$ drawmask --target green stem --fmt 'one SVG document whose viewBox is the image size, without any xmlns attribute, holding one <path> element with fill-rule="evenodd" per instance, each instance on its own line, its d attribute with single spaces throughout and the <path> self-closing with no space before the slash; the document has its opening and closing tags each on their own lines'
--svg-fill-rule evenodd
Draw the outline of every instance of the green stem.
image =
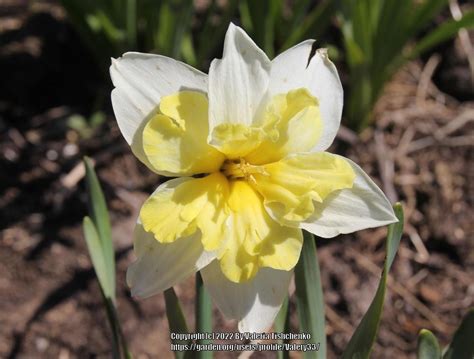
<svg viewBox="0 0 474 359">
<path fill-rule="evenodd" d="M 288 297 L 286 297 L 278 314 L 275 320 L 274 329 L 276 333 L 290 333 L 289 322 L 290 318 L 289 305 L 289 301 Z M 277 351 L 277 359 L 289 359 L 289 353 L 287 350 Z M 278 340 L 279 344 L 284 344 L 288 342 L 287 340 Z"/>
<path fill-rule="evenodd" d="M 184 334 L 188 332 L 186 321 L 179 302 L 175 292 L 173 288 L 168 288 L 164 293 L 166 308 L 166 313 L 169 325 L 170 335 L 173 333 L 178 334 Z M 171 340 L 172 344 L 182 344 L 190 346 L 192 341 L 175 340 Z M 175 357 L 179 359 L 184 358 L 187 352 L 181 351 L 175 351 Z"/>
<path fill-rule="evenodd" d="M 126 359 L 132 359 L 132 356 L 128 348 L 128 347 L 120 322 L 118 315 L 117 310 L 114 304 L 110 302 L 113 317 L 116 323 L 116 328 L 119 340 L 121 345 L 123 356 Z"/>
<path fill-rule="evenodd" d="M 205 287 L 201 276 L 199 272 L 196 275 L 196 306 L 195 308 L 196 332 L 201 333 L 211 333 L 213 328 L 212 327 L 212 304 L 210 296 Z M 205 359 L 213 359 L 212 351 L 202 351 L 195 353 L 196 358 Z M 198 340 L 198 344 L 209 344 L 212 342 L 209 340 Z"/>
<path fill-rule="evenodd" d="M 110 298 L 106 298 L 102 290 L 101 289 L 102 293 L 103 299 L 106 309 L 107 317 L 111 328 L 112 334 L 112 359 L 121 359 L 119 328 L 120 325 L 118 321 L 117 317 L 114 313 L 114 305 Z"/>
</svg>

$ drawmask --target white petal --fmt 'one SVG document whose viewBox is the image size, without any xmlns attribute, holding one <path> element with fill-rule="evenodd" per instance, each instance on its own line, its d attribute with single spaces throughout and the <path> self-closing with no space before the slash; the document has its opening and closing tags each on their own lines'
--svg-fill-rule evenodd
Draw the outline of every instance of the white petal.
<svg viewBox="0 0 474 359">
<path fill-rule="evenodd" d="M 340 126 L 343 104 L 343 89 L 335 66 L 328 58 L 325 49 L 318 49 L 310 60 L 314 40 L 308 40 L 297 45 L 284 52 L 278 56 L 272 61 L 269 88 L 269 94 L 272 95 L 283 93 L 302 87 L 307 88 L 313 96 L 317 97 L 319 101 L 323 130 L 322 136 L 312 151 L 325 151 L 332 143 Z"/>
<path fill-rule="evenodd" d="M 214 254 L 203 250 L 199 233 L 188 237 L 179 239 L 172 243 L 168 244 L 162 244 L 157 241 L 151 233 L 145 232 L 141 224 L 137 223 L 134 233 L 134 249 L 137 259 L 127 270 L 127 283 L 131 289 L 132 295 L 136 297 L 145 298 L 163 291 L 180 282 L 207 265 L 215 258 Z"/>
<path fill-rule="evenodd" d="M 170 95 L 181 90 L 194 90 L 207 93 L 207 75 L 183 63 L 164 56 L 129 52 L 117 59 L 112 59 L 112 64 L 110 68 L 110 74 L 115 88 L 112 92 L 112 104 L 119 127 L 126 141 L 130 144 L 135 155 L 143 162 L 148 165 L 142 146 L 142 130 L 146 122 L 156 111 L 162 96 Z"/>
<path fill-rule="evenodd" d="M 217 306 L 227 318 L 234 319 L 239 321 L 238 327 L 240 332 L 265 332 L 270 328 L 280 308 L 285 297 L 288 293 L 288 288 L 293 271 L 286 271 L 276 270 L 269 268 L 261 268 L 254 279 L 243 283 L 235 283 L 228 280 L 221 271 L 219 263 L 215 260 L 201 271 L 204 283 L 210 294 Z"/>
<path fill-rule="evenodd" d="M 223 56 L 221 60 L 216 59 L 212 61 L 209 72 L 209 99 L 210 135 L 214 127 L 222 123 L 238 123 L 250 125 L 267 88 L 271 62 L 263 51 L 259 48 L 243 30 L 231 23 L 227 31 L 225 38 Z"/>
<path fill-rule="evenodd" d="M 318 236 L 325 238 L 330 238 L 340 234 L 352 233 L 359 230 L 387 225 L 398 221 L 393 211 L 392 205 L 381 190 L 359 166 L 352 161 L 346 158 L 345 160 L 350 163 L 357 175 L 352 188 L 342 190 L 328 196 L 323 203 L 314 202 L 316 213 L 316 219 L 313 218 L 312 222 L 300 223 L 302 228 Z"/>
</svg>

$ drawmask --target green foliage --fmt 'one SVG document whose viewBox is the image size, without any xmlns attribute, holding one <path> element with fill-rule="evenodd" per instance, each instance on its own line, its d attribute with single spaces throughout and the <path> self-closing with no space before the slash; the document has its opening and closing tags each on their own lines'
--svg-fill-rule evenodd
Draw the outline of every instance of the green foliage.
<svg viewBox="0 0 474 359">
<path fill-rule="evenodd" d="M 196 42 L 195 50 L 197 54 L 197 60 L 195 65 L 201 68 L 205 68 L 211 58 L 214 54 L 217 48 L 221 47 L 225 32 L 230 22 L 234 17 L 238 8 L 239 0 L 228 0 L 225 7 L 219 7 L 217 4 L 217 0 L 212 0 L 210 5 L 206 10 L 200 31 L 194 31 Z"/>
<path fill-rule="evenodd" d="M 326 46 L 322 41 L 331 23 L 332 18 L 337 10 L 337 1 L 326 0 L 318 2 L 318 4 L 311 9 L 309 5 L 312 2 L 306 1 L 299 1 L 295 7 L 293 15 L 290 18 L 289 32 L 286 33 L 285 27 L 279 31 L 282 39 L 284 39 L 281 49 L 282 51 L 306 39 L 315 39 L 319 41 L 320 46 Z"/>
<path fill-rule="evenodd" d="M 115 300 L 115 296 L 112 290 L 107 267 L 105 260 L 103 248 L 103 244 L 97 232 L 96 227 L 90 218 L 86 216 L 83 221 L 83 229 L 86 242 L 93 266 L 102 289 L 106 298 L 110 298 Z"/>
<path fill-rule="evenodd" d="M 105 74 L 109 64 L 109 60 L 111 56 L 117 56 L 128 50 L 133 50 L 137 48 L 136 25 L 136 5 L 135 0 L 115 0 L 111 1 L 105 0 L 60 0 L 67 13 L 70 20 L 86 45 L 94 56 L 99 66 L 101 67 Z"/>
<path fill-rule="evenodd" d="M 299 261 L 295 269 L 295 279 L 297 306 L 301 332 L 312 334 L 310 343 L 320 343 L 320 351 L 306 352 L 304 356 L 310 358 L 326 358 L 326 345 L 324 311 L 324 304 L 319 267 L 314 237 L 304 230 L 304 242 Z M 389 225 L 386 246 L 386 258 L 382 274 L 376 294 L 369 308 L 354 333 L 343 354 L 343 358 L 357 359 L 368 358 L 375 341 L 382 312 L 386 288 L 388 273 L 396 255 L 403 231 L 403 210 L 401 204 L 395 204 L 394 210 L 399 222 Z M 281 318 L 276 322 L 281 328 Z M 280 311 L 279 317 L 283 316 Z"/>
<path fill-rule="evenodd" d="M 284 9 L 284 0 L 264 0 L 260 1 L 244 0 L 229 0 L 223 5 L 216 0 L 212 0 L 191 30 L 191 24 L 196 21 L 193 0 L 61 0 L 70 20 L 93 55 L 105 76 L 110 62 L 110 57 L 117 57 L 128 51 L 154 52 L 179 59 L 183 59 L 189 64 L 202 68 L 206 67 L 210 58 L 222 44 L 224 35 L 230 21 L 238 21 L 239 17 L 243 26 L 266 52 L 270 56 L 307 38 L 319 38 L 328 27 L 332 16 L 336 9 L 336 2 L 327 0 L 319 2 L 315 7 L 309 0 L 297 0 L 292 8 Z"/>
<path fill-rule="evenodd" d="M 422 36 L 433 20 L 447 4 L 447 0 L 426 0 L 422 1 L 408 0 L 383 0 L 379 1 L 365 0 L 341 0 L 339 12 L 340 27 L 343 35 L 346 57 L 350 78 L 350 89 L 346 109 L 350 125 L 355 129 L 361 130 L 369 124 L 372 109 L 380 95 L 385 84 L 391 77 L 406 61 L 419 55 L 455 35 L 461 27 L 474 27 L 474 12 L 469 12 L 459 21 L 454 20 L 445 22 Z M 421 35 L 418 43 L 407 47 Z"/>
<path fill-rule="evenodd" d="M 90 257 L 102 291 L 104 304 L 112 331 L 112 344 L 113 358 L 131 358 L 120 324 L 119 318 L 116 309 L 115 276 L 115 261 L 109 216 L 104 195 L 90 159 L 85 156 L 84 161 L 86 173 L 86 182 L 89 196 L 90 216 L 85 217 L 83 223 L 83 229 Z M 166 312 L 169 324 L 170 331 L 176 333 L 188 333 L 187 325 L 179 302 L 174 290 L 170 287 L 165 293 Z M 210 300 L 202 284 L 198 286 L 198 310 L 199 314 L 197 321 L 199 330 L 212 331 L 212 323 L 210 317 L 212 308 Z M 177 358 L 189 357 L 190 353 L 175 351 Z M 202 359 L 207 356 L 203 353 Z"/>
<path fill-rule="evenodd" d="M 289 300 L 287 296 L 284 301 L 280 310 L 275 319 L 274 326 L 274 331 L 277 333 L 289 333 L 290 331 L 289 322 L 290 318 L 289 307 Z M 277 359 L 289 359 L 289 353 L 287 350 L 277 351 Z M 285 340 L 279 340 L 278 343 L 284 344 Z"/>
<path fill-rule="evenodd" d="M 380 282 L 374 298 L 369 308 L 362 319 L 359 325 L 356 329 L 343 354 L 342 358 L 346 359 L 358 359 L 369 358 L 370 353 L 376 338 L 377 333 L 382 313 L 387 281 L 387 276 L 396 254 L 403 231 L 403 210 L 401 204 L 395 204 L 394 210 L 399 222 L 390 225 L 388 231 L 386 246 L 386 258 Z"/>
<path fill-rule="evenodd" d="M 94 56 L 105 76 L 110 63 L 110 57 L 117 57 L 128 51 L 154 52 L 184 60 L 188 63 L 202 69 L 207 67 L 211 58 L 217 56 L 226 30 L 230 21 L 239 22 L 255 41 L 270 57 L 306 39 L 313 38 L 318 40 L 320 46 L 325 46 L 331 21 L 337 13 L 338 25 L 343 42 L 350 80 L 349 93 L 345 108 L 350 127 L 361 130 L 370 123 L 372 109 L 380 95 L 386 82 L 406 61 L 419 55 L 455 35 L 461 27 L 470 28 L 474 26 L 474 11 L 466 13 L 460 21 L 448 20 L 430 31 L 430 26 L 447 4 L 447 0 L 336 0 L 323 0 L 316 2 L 308 0 L 294 0 L 291 7 L 283 0 L 229 0 L 223 5 L 216 0 L 212 0 L 202 13 L 197 14 L 192 0 L 61 0 L 71 21 Z M 332 53 L 338 53 L 334 47 Z"/>
<path fill-rule="evenodd" d="M 274 37 L 276 25 L 280 19 L 281 15 L 282 0 L 267 0 L 257 1 L 247 0 L 241 2 L 241 14 L 243 23 L 251 32 L 251 34 L 256 43 L 259 44 L 269 57 L 274 57 Z"/>
<path fill-rule="evenodd" d="M 422 329 L 419 334 L 418 341 L 417 355 L 417 359 L 441 359 L 441 352 L 438 341 L 431 331 L 424 329 Z"/>
<path fill-rule="evenodd" d="M 188 333 L 188 329 L 186 321 L 178 299 L 175 292 L 172 287 L 164 291 L 164 295 L 166 307 L 166 313 L 168 321 L 169 329 L 170 333 L 183 334 Z M 190 352 L 182 351 L 176 351 L 174 352 L 176 359 L 182 359 L 188 357 Z M 190 345 L 192 341 L 188 340 L 172 340 L 171 341 L 173 344 Z"/>
<path fill-rule="evenodd" d="M 265 0 L 259 1 L 245 0 L 240 2 L 240 16 L 243 27 L 255 41 L 267 54 L 270 57 L 306 39 L 312 38 L 319 39 L 326 31 L 337 8 L 337 1 L 325 0 L 321 1 L 316 4 L 312 1 L 306 0 L 300 0 L 294 1 L 291 7 L 287 6 L 286 2 L 282 0 Z"/>
<path fill-rule="evenodd" d="M 105 199 L 91 161 L 89 158 L 85 157 L 84 161 L 86 172 L 86 182 L 89 195 L 90 216 L 92 220 L 87 217 L 84 220 L 84 231 L 89 249 L 95 269 L 105 296 L 115 302 L 116 298 L 115 293 L 115 263 L 114 250 L 111 235 L 111 230 L 109 217 Z M 98 269 L 95 265 L 96 262 L 101 264 Z"/>
<path fill-rule="evenodd" d="M 472 359 L 474 356 L 474 308 L 471 308 L 466 315 L 463 320 L 461 324 L 455 333 L 451 343 L 447 349 L 442 359 Z"/>
<path fill-rule="evenodd" d="M 195 312 L 196 332 L 201 333 L 211 333 L 213 328 L 212 323 L 212 303 L 210 295 L 205 287 L 200 273 L 198 272 L 196 275 L 196 295 Z M 200 351 L 195 354 L 195 357 L 199 359 L 213 359 L 212 351 Z M 209 340 L 199 340 L 197 344 L 208 344 L 212 342 Z"/>
<path fill-rule="evenodd" d="M 180 58 L 184 53 L 189 54 L 189 42 L 186 44 L 186 37 L 190 35 L 191 18 L 194 10 L 192 0 L 80 0 L 60 0 L 67 12 L 68 17 L 95 58 L 104 75 L 108 73 L 108 68 L 110 64 L 110 57 L 117 57 L 128 51 L 135 51 L 158 52 L 164 55 Z"/>
<path fill-rule="evenodd" d="M 158 51 L 162 54 L 177 58 L 181 58 L 181 50 L 185 33 L 190 30 L 191 18 L 193 11 L 193 0 L 175 0 L 161 2 L 158 14 L 158 20 L 153 24 L 152 28 L 156 29 L 155 40 L 151 45 L 153 45 L 153 49 Z M 152 11 L 155 9 L 151 9 L 148 11 Z"/>
<path fill-rule="evenodd" d="M 320 344 L 319 351 L 309 351 L 304 353 L 304 358 L 326 358 L 325 312 L 319 265 L 317 257 L 315 241 L 313 235 L 306 231 L 303 231 L 304 235 L 304 239 L 303 246 L 300 257 L 295 269 L 295 279 L 297 306 L 301 332 L 310 334 L 311 338 L 307 343 Z"/>
<path fill-rule="evenodd" d="M 104 123 L 106 119 L 105 114 L 101 111 L 97 111 L 88 118 L 78 114 L 71 115 L 67 120 L 67 126 L 72 129 L 76 131 L 82 138 L 87 139 L 91 137 L 94 133 L 98 127 Z"/>
<path fill-rule="evenodd" d="M 113 358 L 131 358 L 125 339 L 122 332 L 116 308 L 115 257 L 111 234 L 111 230 L 109 217 L 104 195 L 90 159 L 85 156 L 84 163 L 86 174 L 86 182 L 88 190 L 90 210 L 89 211 L 90 216 L 86 216 L 83 221 L 83 230 L 89 254 L 100 286 L 107 315 L 112 331 L 112 350 Z"/>
<path fill-rule="evenodd" d="M 431 331 L 425 329 L 421 329 L 418 339 L 417 359 L 470 359 L 474 358 L 474 308 L 471 308 L 463 319 L 459 327 L 454 334 L 452 341 L 444 351 L 442 356 L 438 341 Z"/>
</svg>

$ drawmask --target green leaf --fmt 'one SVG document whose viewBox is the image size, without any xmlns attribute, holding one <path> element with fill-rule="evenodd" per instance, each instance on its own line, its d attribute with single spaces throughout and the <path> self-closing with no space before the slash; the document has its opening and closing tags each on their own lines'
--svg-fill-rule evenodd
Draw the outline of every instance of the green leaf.
<svg viewBox="0 0 474 359">
<path fill-rule="evenodd" d="M 251 0 L 244 0 L 240 8 L 242 21 L 245 28 L 250 34 L 259 47 L 263 49 L 270 58 L 274 56 L 274 42 L 275 26 L 279 19 L 281 12 L 282 4 L 282 0 L 261 0 L 257 1 Z"/>
<path fill-rule="evenodd" d="M 285 40 L 282 47 L 283 51 L 302 41 L 309 39 L 314 39 L 319 40 L 319 37 L 323 35 L 328 28 L 337 9 L 337 1 L 326 0 L 319 3 L 304 19 L 298 20 L 298 22 L 293 22 L 294 25 L 289 29 L 285 29 Z"/>
<path fill-rule="evenodd" d="M 85 0 L 80 1 L 70 0 L 61 0 L 61 3 L 67 13 L 68 19 L 82 38 L 84 42 L 89 48 L 95 56 L 99 63 L 106 60 L 109 62 L 109 57 L 116 54 L 111 53 L 112 49 L 120 49 L 120 41 L 124 39 L 123 31 L 116 26 L 121 21 L 112 14 L 105 5 L 103 1 Z"/>
<path fill-rule="evenodd" d="M 295 0 L 291 8 L 292 13 L 287 26 L 285 30 L 289 33 L 294 29 L 300 27 L 304 19 L 306 14 L 308 13 L 311 2 L 310 0 Z M 318 7 L 322 4 L 319 4 L 315 7 Z"/>
<path fill-rule="evenodd" d="M 447 6 L 448 0 L 426 0 L 420 3 L 416 9 L 412 17 L 410 18 L 411 22 L 411 29 L 409 29 L 410 33 L 413 34 L 418 30 L 423 28 L 437 15 Z"/>
<path fill-rule="evenodd" d="M 83 221 L 83 230 L 89 254 L 91 258 L 94 269 L 100 285 L 103 301 L 106 308 L 108 318 L 112 333 L 112 357 L 119 359 L 120 357 L 120 343 L 122 343 L 124 353 L 128 352 L 127 346 L 121 330 L 119 320 L 116 314 L 115 308 L 111 298 L 109 284 L 107 276 L 106 265 L 102 247 L 96 228 L 90 218 L 86 216 Z"/>
<path fill-rule="evenodd" d="M 295 268 L 295 279 L 297 306 L 301 332 L 310 334 L 311 338 L 307 343 L 320 344 L 319 351 L 314 351 L 304 352 L 303 356 L 306 358 L 326 358 L 325 316 L 323 295 L 321 283 L 319 264 L 318 262 L 315 241 L 313 235 L 303 230 L 304 238 L 303 247 L 301 253 L 300 258 Z"/>
<path fill-rule="evenodd" d="M 386 245 L 387 253 L 383 273 L 375 296 L 371 304 L 349 342 L 343 354 L 342 358 L 349 359 L 356 359 L 369 358 L 372 347 L 375 341 L 382 312 L 386 288 L 387 276 L 396 254 L 403 231 L 403 210 L 401 204 L 396 204 L 394 207 L 395 214 L 399 220 L 399 222 L 389 225 Z"/>
<path fill-rule="evenodd" d="M 166 313 L 168 321 L 170 333 L 183 334 L 188 333 L 188 329 L 185 318 L 180 305 L 179 301 L 173 288 L 168 288 L 170 289 L 165 290 L 164 295 L 166 307 Z M 170 341 L 174 344 L 179 344 L 190 345 L 192 341 L 172 340 Z M 180 359 L 185 357 L 187 352 L 181 351 L 175 351 L 175 357 Z"/>
<path fill-rule="evenodd" d="M 474 358 L 474 308 L 471 308 L 466 315 L 463 320 L 461 324 L 455 333 L 453 339 L 446 352 L 443 358 L 446 359 L 470 359 Z"/>
<path fill-rule="evenodd" d="M 110 289 L 106 267 L 105 259 L 101 242 L 98 233 L 94 224 L 87 215 L 83 220 L 83 230 L 88 250 L 95 272 L 97 276 L 102 289 L 104 293 L 108 297 L 110 297 Z"/>
<path fill-rule="evenodd" d="M 196 50 L 197 54 L 197 64 L 203 68 L 205 65 L 205 61 L 215 51 L 217 47 L 221 45 L 223 41 L 225 32 L 227 30 L 230 20 L 235 16 L 236 10 L 239 4 L 241 5 L 241 10 L 245 12 L 244 5 L 246 3 L 238 0 L 230 0 L 226 2 L 225 7 L 221 8 L 221 15 L 216 19 L 215 14 L 217 7 L 216 0 L 213 0 L 206 15 L 206 18 L 204 26 L 198 38 L 198 45 Z M 249 14 L 246 19 L 241 11 L 241 18 L 244 27 L 246 28 L 244 20 L 250 21 Z M 214 22 L 218 20 L 218 25 Z"/>
<path fill-rule="evenodd" d="M 279 312 L 276 317 L 274 323 L 274 331 L 277 333 L 290 333 L 289 322 L 289 301 L 288 297 L 286 297 Z M 277 359 L 289 359 L 289 353 L 287 350 L 277 351 Z M 278 340 L 278 342 L 283 344 L 286 341 L 282 340 Z"/>
<path fill-rule="evenodd" d="M 359 66 L 359 65 L 363 64 L 364 60 L 365 60 L 363 51 L 362 50 L 354 40 L 348 37 L 345 38 L 345 43 L 347 55 L 347 60 L 351 67 Z"/>
<path fill-rule="evenodd" d="M 137 42 L 137 5 L 136 0 L 126 0 L 126 13 L 125 11 L 126 18 L 126 33 L 129 50 L 135 50 Z"/>
<path fill-rule="evenodd" d="M 426 51 L 442 42 L 447 40 L 452 37 L 456 35 L 461 28 L 469 29 L 474 27 L 474 9 L 472 11 L 465 13 L 460 20 L 454 20 L 446 21 L 420 40 L 416 46 L 405 56 L 408 60 L 416 57 Z"/>
<path fill-rule="evenodd" d="M 103 111 L 97 111 L 92 114 L 89 120 L 89 126 L 93 129 L 95 129 L 106 121 L 106 117 Z"/>
<path fill-rule="evenodd" d="M 172 12 L 170 4 L 167 2 L 162 2 L 158 12 L 159 20 L 157 23 L 158 28 L 157 30 L 158 44 L 158 48 L 161 53 L 168 56 L 171 54 L 173 45 L 173 30 L 175 25 L 176 19 L 176 15 Z"/>
<path fill-rule="evenodd" d="M 212 304 L 210 296 L 205 287 L 201 276 L 198 271 L 196 274 L 196 306 L 195 310 L 196 320 L 196 332 L 201 333 L 208 333 L 212 332 Z M 213 359 L 212 351 L 202 351 L 195 353 L 195 357 L 202 359 Z M 200 344 L 208 344 L 212 342 L 209 340 L 201 340 L 197 342 Z"/>
<path fill-rule="evenodd" d="M 345 110 L 351 128 L 360 131 L 369 125 L 372 118 L 372 110 L 383 90 L 385 84 L 393 75 L 407 60 L 412 59 L 442 42 L 454 36 L 460 28 L 471 28 L 474 24 L 474 16 L 470 13 L 466 13 L 460 21 L 446 21 L 438 26 L 426 35 L 422 33 L 447 4 L 448 0 L 383 0 L 378 1 L 368 0 L 340 0 L 338 3 L 340 28 L 342 33 L 349 73 L 350 83 L 349 93 Z M 406 46 L 420 36 L 424 36 L 410 48 Z"/>
<path fill-rule="evenodd" d="M 94 14 L 87 18 L 92 29 L 92 24 L 96 23 L 97 28 L 97 32 L 103 32 L 103 33 L 111 43 L 116 43 L 121 41 L 125 39 L 125 35 L 124 31 L 116 26 L 108 15 L 102 11 L 98 11 Z"/>
<path fill-rule="evenodd" d="M 385 271 L 388 273 L 392 265 L 397 252 L 403 231 L 404 219 L 403 209 L 402 204 L 398 203 L 394 205 L 394 210 L 395 214 L 399 221 L 390 225 L 389 224 L 386 244 L 387 248 L 387 253 L 385 265 Z"/>
<path fill-rule="evenodd" d="M 121 359 L 120 358 L 130 359 L 133 357 L 129 351 L 123 332 L 121 328 L 120 322 L 117 311 L 114 304 L 110 298 L 106 298 L 103 294 L 103 299 L 106 310 L 108 320 L 111 327 L 112 333 L 112 350 L 113 358 Z"/>
<path fill-rule="evenodd" d="M 422 329 L 419 334 L 418 338 L 417 359 L 441 359 L 441 352 L 438 341 L 432 332 L 426 329 Z"/>
<path fill-rule="evenodd" d="M 181 53 L 183 58 L 186 63 L 190 65 L 195 67 L 197 63 L 197 59 L 191 35 L 188 31 L 183 38 L 182 43 Z"/>
<path fill-rule="evenodd" d="M 101 283 L 102 287 L 103 285 L 104 294 L 115 302 L 115 254 L 112 241 L 109 216 L 104 195 L 90 159 L 87 157 L 84 158 L 84 163 L 86 171 L 86 182 L 89 195 L 90 215 L 97 231 L 98 237 L 100 241 L 101 253 L 104 259 L 105 273 Z"/>
<path fill-rule="evenodd" d="M 84 161 L 86 172 L 86 181 L 91 207 L 91 217 L 98 230 L 99 235 L 101 239 L 106 238 L 111 238 L 111 230 L 108 212 L 103 192 L 94 169 L 93 164 L 90 158 L 84 156 Z"/>
<path fill-rule="evenodd" d="M 174 0 L 172 1 L 164 1 L 159 8 L 159 20 L 157 23 L 158 28 L 157 30 L 158 42 L 160 53 L 174 58 L 178 58 L 181 56 L 183 41 L 191 24 L 191 19 L 193 12 L 193 0 Z M 156 4 L 154 10 L 152 7 L 151 11 L 156 11 L 157 6 Z"/>
<path fill-rule="evenodd" d="M 181 54 L 184 39 L 189 30 L 191 23 L 194 8 L 192 0 L 181 0 L 176 8 L 175 12 L 177 13 L 173 37 L 173 44 L 172 49 L 171 56 L 175 58 L 179 58 Z"/>
<path fill-rule="evenodd" d="M 287 324 L 288 311 L 289 303 L 288 297 L 287 296 L 283 302 L 282 306 L 275 319 L 274 324 L 274 328 L 275 332 L 281 333 L 285 332 Z"/>
<path fill-rule="evenodd" d="M 104 196 L 90 159 L 85 157 L 84 162 L 86 170 L 86 180 L 90 201 L 90 213 L 93 219 L 87 216 L 83 219 L 83 229 L 86 242 L 93 266 L 98 279 L 112 332 L 112 357 L 119 359 L 123 356 L 119 353 L 122 353 L 124 358 L 131 358 L 120 324 L 115 305 L 115 263 L 109 218 Z"/>
<path fill-rule="evenodd" d="M 242 25 L 248 34 L 252 34 L 255 30 L 253 27 L 253 23 L 252 21 L 251 14 L 248 1 L 239 1 L 239 12 Z"/>
</svg>

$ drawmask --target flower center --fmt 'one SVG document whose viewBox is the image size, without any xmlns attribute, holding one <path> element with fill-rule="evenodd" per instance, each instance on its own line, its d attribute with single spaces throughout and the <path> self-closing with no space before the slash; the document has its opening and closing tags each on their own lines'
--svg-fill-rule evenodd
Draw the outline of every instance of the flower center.
<svg viewBox="0 0 474 359">
<path fill-rule="evenodd" d="M 225 160 L 223 164 L 220 169 L 220 172 L 224 174 L 227 178 L 231 180 L 240 179 L 244 179 L 248 181 L 256 181 L 252 175 L 257 173 L 259 174 L 268 175 L 263 166 L 252 165 L 242 158 L 238 158 L 240 159 Z"/>
</svg>

